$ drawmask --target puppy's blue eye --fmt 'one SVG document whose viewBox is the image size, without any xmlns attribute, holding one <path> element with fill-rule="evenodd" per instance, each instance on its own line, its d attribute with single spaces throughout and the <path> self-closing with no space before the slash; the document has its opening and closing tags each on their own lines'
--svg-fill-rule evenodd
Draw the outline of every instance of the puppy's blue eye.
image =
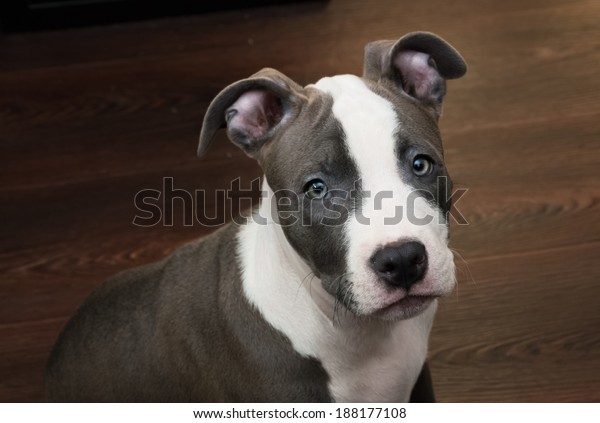
<svg viewBox="0 0 600 423">
<path fill-rule="evenodd" d="M 326 194 L 328 190 L 327 186 L 322 180 L 318 179 L 314 179 L 305 184 L 304 191 L 310 199 L 318 199 L 323 198 Z"/>
<path fill-rule="evenodd" d="M 433 164 L 431 160 L 427 156 L 419 155 L 414 158 L 412 166 L 412 170 L 415 175 L 421 177 L 430 174 L 433 169 Z"/>
</svg>

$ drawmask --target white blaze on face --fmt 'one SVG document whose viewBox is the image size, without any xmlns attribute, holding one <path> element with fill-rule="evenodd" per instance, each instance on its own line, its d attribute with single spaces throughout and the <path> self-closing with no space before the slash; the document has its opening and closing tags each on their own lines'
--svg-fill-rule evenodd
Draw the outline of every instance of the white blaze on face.
<svg viewBox="0 0 600 423">
<path fill-rule="evenodd" d="M 410 195 L 415 189 L 403 182 L 400 176 L 399 159 L 395 151 L 396 141 L 395 135 L 400 124 L 392 103 L 370 90 L 360 78 L 352 75 L 341 75 L 322 79 L 313 86 L 333 96 L 333 113 L 340 123 L 344 131 L 349 151 L 358 168 L 363 196 L 362 210 L 358 210 L 346 221 L 346 231 L 348 243 L 347 268 L 351 274 L 352 290 L 360 314 L 370 314 L 396 302 L 407 294 L 400 289 L 392 290 L 379 280 L 369 265 L 370 258 L 378 249 L 392 242 L 419 241 L 425 245 L 428 257 L 428 270 L 424 280 L 413 286 L 410 293 L 414 295 L 445 295 L 451 291 L 455 282 L 453 257 L 447 246 L 447 228 L 440 210 L 418 195 Z M 422 220 L 429 223 L 417 223 Z"/>
</svg>

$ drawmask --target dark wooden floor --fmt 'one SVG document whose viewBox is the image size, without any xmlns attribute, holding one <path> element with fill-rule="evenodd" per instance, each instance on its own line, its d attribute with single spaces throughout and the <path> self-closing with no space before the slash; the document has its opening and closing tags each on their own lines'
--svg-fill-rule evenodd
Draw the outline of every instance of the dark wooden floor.
<svg viewBox="0 0 600 423">
<path fill-rule="evenodd" d="M 227 189 L 230 180 L 240 175 L 245 184 L 260 173 L 258 167 L 221 137 L 204 159 L 195 158 L 196 142 L 206 105 L 222 87 L 265 66 L 276 67 L 301 83 L 310 83 L 324 75 L 361 72 L 363 44 L 371 40 L 396 37 L 418 28 L 439 33 L 461 51 L 471 66 L 465 79 L 450 82 L 442 124 L 448 165 L 457 186 L 470 189 L 456 206 L 471 224 L 452 227 L 452 246 L 460 253 L 458 290 L 442 303 L 431 339 L 431 363 L 440 401 L 600 401 L 600 15 L 598 0 L 516 0 L 476 2 L 467 0 L 375 1 L 337 1 L 323 5 L 307 4 L 104 27 L 0 37 L 0 233 L 0 401 L 43 401 L 42 376 L 44 362 L 58 331 L 75 308 L 106 277 L 122 269 L 161 258 L 179 245 L 212 230 L 198 225 L 186 228 L 177 212 L 174 226 L 140 227 L 133 225 L 135 193 L 144 188 L 162 190 L 163 177 L 173 177 L 176 189 Z M 204 206 L 213 211 L 216 202 L 210 198 Z"/>
</svg>

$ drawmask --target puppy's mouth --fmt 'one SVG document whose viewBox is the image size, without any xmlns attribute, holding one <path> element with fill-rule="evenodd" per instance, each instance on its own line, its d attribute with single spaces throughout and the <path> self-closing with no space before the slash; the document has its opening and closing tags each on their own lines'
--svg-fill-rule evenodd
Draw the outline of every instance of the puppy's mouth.
<svg viewBox="0 0 600 423">
<path fill-rule="evenodd" d="M 417 316 L 419 314 L 428 308 L 433 301 L 440 296 L 435 295 L 406 295 L 401 298 L 381 308 L 374 313 L 375 316 L 385 319 L 405 319 Z"/>
<path fill-rule="evenodd" d="M 436 299 L 443 296 L 444 294 L 435 290 L 418 287 L 407 293 L 405 289 L 401 288 L 393 289 L 381 294 L 365 304 L 361 302 L 361 297 L 354 292 L 352 283 L 350 279 L 345 279 L 333 278 L 337 283 L 322 284 L 325 290 L 335 302 L 334 308 L 338 308 L 343 307 L 358 317 L 372 317 L 384 320 L 401 320 L 411 318 L 416 316 L 427 309 Z"/>
</svg>

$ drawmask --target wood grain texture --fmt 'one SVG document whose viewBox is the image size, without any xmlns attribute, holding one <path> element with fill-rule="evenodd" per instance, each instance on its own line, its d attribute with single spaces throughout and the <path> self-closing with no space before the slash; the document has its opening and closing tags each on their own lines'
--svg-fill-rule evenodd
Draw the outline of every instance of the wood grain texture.
<svg viewBox="0 0 600 423">
<path fill-rule="evenodd" d="M 547 0 L 488 2 L 425 0 L 417 2 L 335 0 L 322 4 L 304 4 L 82 29 L 0 37 L 0 295 L 0 401 L 42 401 L 42 377 L 45 360 L 61 326 L 80 303 L 106 277 L 128 267 L 160 259 L 185 242 L 208 233 L 213 229 L 197 224 L 185 226 L 181 216 L 183 201 L 176 206 L 173 226 L 133 226 L 135 194 L 144 189 L 161 190 L 164 178 L 172 176 L 176 189 L 207 189 L 208 197 L 194 207 L 227 216 L 237 212 L 223 206 L 216 195 L 238 176 L 245 188 L 261 173 L 256 164 L 220 136 L 205 158 L 194 157 L 202 115 L 213 96 L 226 85 L 266 66 L 278 68 L 300 83 L 310 83 L 325 75 L 361 72 L 363 45 L 372 40 L 396 38 L 408 31 L 423 29 L 441 34 L 462 53 L 470 65 L 466 78 L 450 82 L 442 124 L 447 164 L 457 187 L 469 190 L 455 205 L 470 225 L 452 224 L 451 244 L 457 255 L 459 283 L 454 295 L 442 301 L 431 338 L 431 368 L 439 401 L 600 401 L 600 260 L 600 25 L 600 2 L 593 0 Z"/>
</svg>

